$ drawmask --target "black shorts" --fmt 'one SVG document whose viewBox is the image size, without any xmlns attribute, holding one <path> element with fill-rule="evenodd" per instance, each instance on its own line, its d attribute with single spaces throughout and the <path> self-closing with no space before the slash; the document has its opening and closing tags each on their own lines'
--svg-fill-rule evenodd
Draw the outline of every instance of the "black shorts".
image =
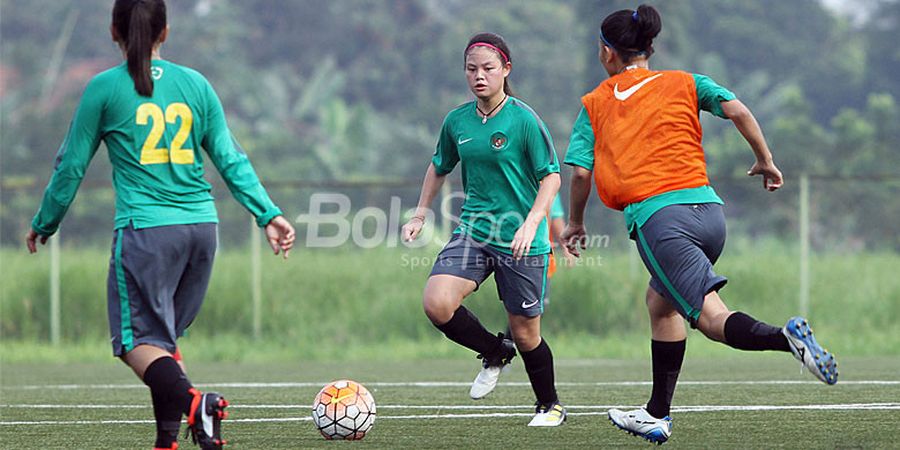
<svg viewBox="0 0 900 450">
<path fill-rule="evenodd" d="M 122 356 L 138 345 L 149 344 L 174 353 L 176 349 L 176 340 L 194 320 L 202 304 L 208 286 L 217 244 L 216 223 L 163 226 L 135 230 L 131 225 L 115 231 L 112 248 L 107 285 L 108 291 L 108 315 L 114 356 Z"/>
<path fill-rule="evenodd" d="M 631 238 L 635 240 L 640 255 L 651 276 L 650 287 L 663 296 L 695 327 L 701 313 L 705 295 L 720 289 L 728 282 L 726 278 L 715 273 L 713 267 L 724 247 L 726 232 L 722 205 L 715 203 L 672 205 L 665 207 L 654 213 L 646 223 L 632 232 Z"/>
<path fill-rule="evenodd" d="M 547 271 L 549 254 L 522 257 L 518 261 L 512 256 L 486 244 L 480 243 L 468 237 L 456 234 L 438 255 L 430 275 L 450 275 L 471 280 L 478 286 L 493 273 L 500 299 L 509 313 L 529 317 L 542 315 L 548 284 Z"/>
</svg>

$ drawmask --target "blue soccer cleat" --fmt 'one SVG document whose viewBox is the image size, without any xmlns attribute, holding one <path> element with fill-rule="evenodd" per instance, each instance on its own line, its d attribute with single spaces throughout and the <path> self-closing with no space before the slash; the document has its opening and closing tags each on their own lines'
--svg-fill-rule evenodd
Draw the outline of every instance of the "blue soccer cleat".
<svg viewBox="0 0 900 450">
<path fill-rule="evenodd" d="M 661 419 L 656 418 L 651 415 L 643 408 L 630 411 L 623 411 L 616 409 L 609 409 L 608 414 L 609 420 L 618 428 L 631 434 L 645 439 L 658 445 L 660 445 L 668 440 L 672 432 L 672 419 L 667 416 Z"/>
<path fill-rule="evenodd" d="M 786 337 L 792 352 L 797 359 L 813 374 L 821 381 L 829 385 L 837 384 L 838 378 L 837 363 L 833 355 L 819 345 L 813 335 L 812 331 L 805 318 L 797 316 L 789 319 L 782 331 Z"/>
</svg>

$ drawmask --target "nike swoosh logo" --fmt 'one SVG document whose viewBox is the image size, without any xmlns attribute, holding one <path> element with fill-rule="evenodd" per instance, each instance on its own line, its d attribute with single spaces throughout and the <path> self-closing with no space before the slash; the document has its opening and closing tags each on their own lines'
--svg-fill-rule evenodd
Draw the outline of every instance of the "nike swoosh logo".
<svg viewBox="0 0 900 450">
<path fill-rule="evenodd" d="M 462 145 L 471 141 L 474 138 L 470 138 L 463 140 L 461 137 L 458 141 L 458 145 Z"/>
<path fill-rule="evenodd" d="M 353 393 L 338 397 L 332 397 L 330 404 L 335 404 L 339 403 L 343 400 L 352 396 L 356 394 L 357 393 Z"/>
<path fill-rule="evenodd" d="M 617 83 L 614 87 L 614 94 L 616 98 L 621 101 L 625 101 L 642 87 L 651 81 L 663 75 L 661 73 L 648 78 L 626 90 L 619 92 Z"/>
<path fill-rule="evenodd" d="M 535 302 L 528 303 L 523 301 L 521 305 L 523 309 L 527 309 L 534 306 L 535 305 L 540 301 L 538 300 L 533 301 Z"/>
</svg>

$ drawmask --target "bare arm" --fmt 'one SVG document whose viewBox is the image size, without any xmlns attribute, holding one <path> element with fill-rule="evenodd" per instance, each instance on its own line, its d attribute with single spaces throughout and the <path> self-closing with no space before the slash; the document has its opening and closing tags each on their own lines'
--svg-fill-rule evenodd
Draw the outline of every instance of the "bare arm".
<svg viewBox="0 0 900 450">
<path fill-rule="evenodd" d="M 420 233 L 425 221 L 426 216 L 430 210 L 430 206 L 438 192 L 444 183 L 446 176 L 437 174 L 434 164 L 429 163 L 425 174 L 417 207 L 413 216 L 402 228 L 401 234 L 404 241 L 409 242 L 415 239 Z"/>
<path fill-rule="evenodd" d="M 579 166 L 573 166 L 573 174 L 571 182 L 570 197 L 569 224 L 583 225 L 584 212 L 592 187 L 591 188 L 592 171 Z"/>
<path fill-rule="evenodd" d="M 559 190 L 561 183 L 561 178 L 559 173 L 550 173 L 541 180 L 540 187 L 533 205 L 526 218 L 523 224 L 516 233 L 510 247 L 514 257 L 519 258 L 526 255 L 530 252 L 531 246 L 537 230 L 541 222 L 547 217 L 552 203 Z"/>
<path fill-rule="evenodd" d="M 751 176 L 758 175 L 763 175 L 763 186 L 771 192 L 783 186 L 782 174 L 775 165 L 761 128 L 750 110 L 738 99 L 721 102 L 722 109 L 726 116 L 731 120 L 750 146 L 756 158 L 756 162 L 747 173 Z"/>
<path fill-rule="evenodd" d="M 574 166 L 573 174 L 571 182 L 569 218 L 568 224 L 565 231 L 561 237 L 561 240 L 569 252 L 575 256 L 580 256 L 580 252 L 579 247 L 585 250 L 586 242 L 585 243 L 586 232 L 584 226 L 584 212 L 591 190 L 591 184 L 592 172 L 585 168 L 578 166 Z"/>
</svg>

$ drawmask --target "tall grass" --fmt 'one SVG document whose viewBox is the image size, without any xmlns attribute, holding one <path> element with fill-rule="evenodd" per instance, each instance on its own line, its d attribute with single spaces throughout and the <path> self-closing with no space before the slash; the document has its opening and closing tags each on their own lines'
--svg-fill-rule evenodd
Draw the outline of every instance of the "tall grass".
<svg viewBox="0 0 900 450">
<path fill-rule="evenodd" d="M 315 251 L 299 249 L 286 261 L 273 257 L 263 257 L 263 297 L 262 340 L 253 341 L 249 254 L 236 248 L 219 254 L 203 309 L 190 331 L 185 346 L 202 346 L 210 359 L 243 360 L 294 358 L 327 358 L 331 355 L 391 357 L 465 355 L 443 339 L 421 312 L 421 293 L 437 248 L 422 250 L 395 249 Z M 559 269 L 552 282 L 551 299 L 542 322 L 545 336 L 560 356 L 617 356 L 646 353 L 649 326 L 643 300 L 648 276 L 638 260 L 626 253 L 606 252 L 590 254 L 581 266 Z M 900 280 L 894 269 L 900 266 L 900 254 L 818 254 L 811 261 L 812 292 L 809 318 L 820 338 L 841 355 L 900 355 L 900 335 L 895 328 L 900 319 Z M 0 335 L 3 341 L 0 357 L 16 360 L 58 355 L 44 346 L 49 332 L 49 261 L 46 251 L 33 256 L 17 249 L 0 249 Z M 727 250 L 716 269 L 731 279 L 721 295 L 732 309 L 744 311 L 764 321 L 779 325 L 798 312 L 798 267 L 795 250 L 773 243 L 736 246 Z M 109 255 L 107 250 L 64 248 L 62 254 L 62 347 L 76 353 L 89 348 L 107 347 L 106 278 Z M 499 330 L 505 323 L 505 313 L 497 298 L 494 282 L 489 280 L 466 303 L 490 328 Z M 727 354 L 723 346 L 701 344 L 697 351 Z M 702 341 L 698 333 L 691 341 Z"/>
</svg>

